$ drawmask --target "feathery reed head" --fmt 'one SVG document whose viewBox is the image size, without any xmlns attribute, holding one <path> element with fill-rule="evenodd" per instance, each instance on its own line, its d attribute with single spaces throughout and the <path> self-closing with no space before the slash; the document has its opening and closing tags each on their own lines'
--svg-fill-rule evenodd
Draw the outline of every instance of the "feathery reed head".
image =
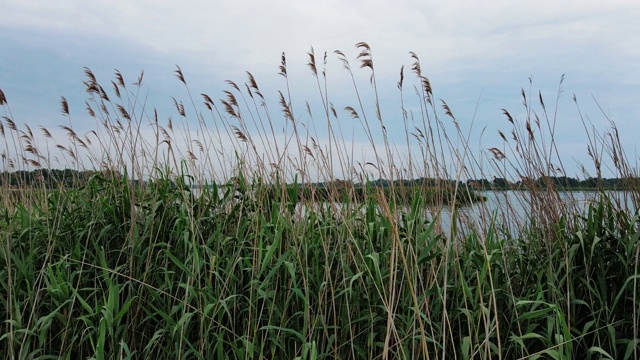
<svg viewBox="0 0 640 360">
<path fill-rule="evenodd" d="M 67 101 L 65 97 L 61 97 L 61 111 L 63 115 L 69 116 L 69 106 Z"/>
</svg>

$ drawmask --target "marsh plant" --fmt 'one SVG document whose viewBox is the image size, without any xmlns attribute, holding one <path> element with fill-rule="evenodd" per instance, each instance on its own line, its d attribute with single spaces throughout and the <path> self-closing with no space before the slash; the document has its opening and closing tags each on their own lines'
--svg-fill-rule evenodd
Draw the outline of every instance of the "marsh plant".
<svg viewBox="0 0 640 360">
<path fill-rule="evenodd" d="M 310 50 L 307 64 L 317 96 L 302 102 L 290 87 L 285 54 L 281 59 L 282 90 L 266 95 L 249 72 L 245 83 L 228 82 L 222 99 L 193 95 L 181 68 L 175 70 L 176 80 L 184 85 L 184 100 L 174 98 L 175 118 L 162 118 L 146 101 L 142 73 L 133 86 L 117 71 L 112 81 L 101 83 L 90 69 L 85 69 L 87 100 L 83 115 L 61 98 L 64 136 L 44 126 L 36 128 L 16 121 L 1 90 L 2 186 L 0 190 L 0 353 L 6 359 L 151 358 L 170 359 L 389 359 L 640 358 L 639 240 L 637 168 L 628 160 L 614 123 L 602 132 L 583 119 L 592 164 L 584 164 L 585 174 L 599 180 L 605 167 L 630 183 L 621 199 L 601 188 L 598 199 L 585 209 L 569 206 L 560 198 L 561 187 L 532 180 L 566 175 L 555 137 L 556 111 L 548 107 L 540 93 L 522 90 L 525 116 L 518 118 L 505 109 L 500 144 L 479 150 L 472 147 L 472 121 L 458 121 L 445 101 L 438 100 L 416 54 L 411 53 L 411 69 L 401 69 L 397 87 L 400 110 L 392 120 L 383 117 L 371 47 L 361 42 L 353 65 L 342 51 L 318 56 Z M 521 197 L 526 214 L 513 211 L 514 204 L 504 202 L 491 212 L 465 180 L 493 177 L 517 180 L 528 196 Z M 353 88 L 352 105 L 336 107 L 329 91 L 327 63 L 337 61 Z M 360 157 L 348 130 L 355 124 L 364 136 L 368 156 Z M 387 132 L 392 126 L 405 132 L 402 141 Z M 472 203 L 479 211 L 471 215 L 461 210 Z M 443 210 L 453 215 L 450 223 L 440 221 Z M 503 231 L 505 223 L 519 231 Z"/>
</svg>

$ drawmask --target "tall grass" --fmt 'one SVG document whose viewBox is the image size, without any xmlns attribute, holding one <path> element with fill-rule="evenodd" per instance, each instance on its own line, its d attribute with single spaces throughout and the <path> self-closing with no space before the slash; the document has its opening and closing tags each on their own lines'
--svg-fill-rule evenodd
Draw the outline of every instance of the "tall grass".
<svg viewBox="0 0 640 360">
<path fill-rule="evenodd" d="M 86 69 L 87 114 L 95 123 L 92 130 L 79 133 L 76 113 L 62 97 L 65 139 L 55 139 L 50 130 L 40 126 L 41 137 L 14 120 L 4 93 L 0 92 L 4 115 L 0 127 L 4 145 L 2 163 L 5 172 L 61 167 L 95 171 L 71 184 L 59 180 L 57 189 L 35 182 L 20 190 L 4 181 L 1 189 L 0 306 L 0 352 L 6 359 L 49 358 L 269 358 L 427 358 L 606 358 L 639 359 L 639 245 L 638 213 L 637 168 L 627 158 L 614 124 L 602 134 L 583 119 L 591 157 L 596 178 L 607 165 L 631 185 L 622 199 L 602 189 L 586 213 L 559 198 L 562 188 L 532 180 L 565 174 L 555 135 L 556 111 L 548 109 L 541 95 L 522 91 L 526 117 L 518 119 L 505 110 L 505 130 L 499 131 L 504 143 L 479 152 L 471 151 L 470 124 L 465 128 L 444 101 L 438 101 L 415 53 L 410 71 L 400 70 L 400 124 L 383 119 L 371 47 L 359 42 L 355 68 L 340 50 L 334 54 L 353 84 L 353 104 L 336 110 L 327 87 L 327 54 L 308 53 L 308 66 L 320 100 L 306 102 L 303 116 L 289 84 L 286 58 L 283 53 L 279 69 L 285 87 L 275 94 L 279 108 L 276 112 L 251 73 L 242 85 L 228 80 L 223 99 L 192 96 L 184 72 L 178 67 L 174 75 L 185 87 L 186 100 L 173 99 L 177 119 L 161 119 L 145 102 L 141 75 L 130 89 L 119 71 L 105 89 L 90 69 Z M 478 200 L 461 181 L 495 176 L 520 180 L 526 185 L 525 214 L 513 211 L 514 204 L 505 202 L 493 213 L 480 203 L 474 217 L 459 210 Z M 372 156 L 360 160 L 343 123 L 358 121 Z M 405 128 L 404 144 L 395 142 L 386 132 L 390 126 Z M 363 89 L 357 76 L 366 71 L 371 89 Z M 440 221 L 443 208 L 454 216 L 450 224 Z M 377 179 L 389 180 L 389 189 L 371 185 Z M 392 181 L 431 178 L 431 184 Z M 313 182 L 326 182 L 326 187 L 308 186 Z M 500 231 L 506 223 L 517 232 Z"/>
</svg>

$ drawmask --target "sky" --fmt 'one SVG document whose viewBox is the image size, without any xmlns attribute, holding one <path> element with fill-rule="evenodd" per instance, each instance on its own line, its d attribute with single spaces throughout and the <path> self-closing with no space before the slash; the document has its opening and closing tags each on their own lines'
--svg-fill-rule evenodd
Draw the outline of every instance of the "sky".
<svg viewBox="0 0 640 360">
<path fill-rule="evenodd" d="M 401 115 L 398 81 L 402 65 L 407 79 L 411 77 L 412 51 L 420 57 L 422 74 L 430 80 L 435 98 L 447 101 L 474 152 L 485 152 L 492 147 L 506 149 L 497 132 L 510 133 L 511 128 L 501 109 L 506 109 L 518 120 L 525 121 L 527 112 L 522 103 L 521 88 L 537 100 L 539 90 L 552 117 L 557 108 L 555 138 L 567 176 L 582 176 L 578 163 L 595 173 L 587 154 L 587 138 L 581 116 L 601 134 L 615 121 L 628 156 L 634 164 L 638 158 L 636 147 L 640 124 L 640 1 L 554 1 L 518 2 L 505 0 L 467 1 L 354 0 L 350 1 L 258 0 L 113 1 L 99 0 L 0 0 L 0 88 L 7 98 L 10 117 L 19 124 L 45 127 L 65 137 L 57 125 L 69 122 L 60 112 L 61 95 L 68 99 L 75 128 L 89 131 L 85 108 L 84 67 L 90 68 L 99 80 L 108 84 L 117 68 L 131 85 L 144 69 L 144 90 L 150 104 L 157 109 L 162 120 L 178 117 L 172 99 L 188 102 L 189 94 L 173 74 L 179 64 L 199 109 L 205 110 L 197 94 L 206 93 L 215 99 L 225 98 L 226 79 L 243 85 L 247 80 L 247 71 L 254 75 L 268 100 L 278 128 L 288 126 L 279 111 L 277 91 L 287 90 L 283 77 L 278 75 L 281 53 L 285 53 L 294 114 L 305 122 L 305 100 L 315 109 L 321 107 L 317 84 L 307 64 L 309 51 L 313 48 L 320 62 L 326 51 L 328 91 L 344 127 L 346 142 L 353 142 L 358 162 L 370 161 L 371 152 L 360 123 L 350 118 L 344 107 L 358 104 L 351 79 L 333 50 L 341 50 L 349 61 L 371 122 L 375 119 L 374 95 L 368 80 L 372 71 L 358 67 L 356 43 L 365 41 L 371 48 L 381 111 L 391 142 L 401 144 L 406 140 Z M 406 109 L 419 112 L 419 104 L 406 99 Z M 315 130 L 320 144 L 328 135 L 322 130 Z M 374 127 L 376 144 L 382 141 L 379 128 Z M 407 85 L 403 97 L 412 98 L 413 90 Z M 578 112 L 572 96 L 576 97 L 580 106 Z"/>
</svg>

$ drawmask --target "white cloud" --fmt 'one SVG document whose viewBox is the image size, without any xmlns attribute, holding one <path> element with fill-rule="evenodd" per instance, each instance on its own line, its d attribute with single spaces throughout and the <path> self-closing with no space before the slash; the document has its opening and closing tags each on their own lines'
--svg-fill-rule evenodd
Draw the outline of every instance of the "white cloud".
<svg viewBox="0 0 640 360">
<path fill-rule="evenodd" d="M 398 112 L 396 83 L 400 66 L 410 67 L 409 51 L 414 51 L 420 56 L 424 73 L 432 79 L 437 97 L 444 97 L 457 114 L 472 116 L 476 99 L 482 95 L 491 102 L 480 107 L 488 113 L 478 115 L 483 119 L 500 118 L 499 109 L 520 101 L 518 91 L 532 75 L 535 87 L 542 86 L 546 97 L 555 92 L 560 74 L 567 73 L 565 105 L 571 107 L 570 94 L 577 92 L 584 104 L 592 93 L 599 98 L 604 94 L 620 108 L 617 113 L 640 116 L 632 103 L 640 87 L 640 23 L 640 3 L 629 1 L 558 1 L 517 2 L 505 0 L 477 1 L 399 1 L 369 0 L 309 2 L 297 0 L 237 1 L 191 1 L 139 0 L 135 1 L 77 0 L 44 1 L 36 0 L 4 0 L 0 17 L 0 26 L 6 38 L 17 38 L 13 45 L 41 49 L 56 55 L 37 60 L 53 72 L 70 72 L 62 69 L 64 60 L 107 69 L 119 68 L 130 78 L 151 64 L 158 64 L 170 79 L 173 64 L 181 64 L 188 78 L 196 81 L 197 93 L 221 88 L 223 84 L 215 83 L 204 89 L 198 88 L 222 79 L 243 80 L 245 69 L 253 72 L 268 98 L 275 99 L 275 88 L 281 88 L 282 82 L 276 74 L 281 52 L 286 51 L 295 101 L 301 102 L 308 96 L 318 98 L 315 83 L 310 80 L 306 53 L 312 45 L 320 57 L 324 51 L 343 50 L 352 61 L 357 53 L 353 46 L 357 41 L 368 41 L 372 47 L 377 76 L 383 86 L 380 95 L 394 114 Z M 329 87 L 336 103 L 348 102 L 341 95 L 349 93 L 351 104 L 355 101 L 346 75 L 335 57 L 330 53 Z M 367 87 L 368 72 L 357 71 L 357 80 L 369 100 L 371 95 Z M 4 53 L 5 64 L 20 62 L 20 55 Z M 0 86 L 5 87 L 14 77 L 0 73 Z M 40 88 L 55 91 L 50 84 Z M 620 118 L 625 125 L 638 126 Z M 303 111 L 303 105 L 296 105 L 296 109 Z"/>
<path fill-rule="evenodd" d="M 629 2 L 572 1 L 567 2 L 541 1 L 530 3 L 497 0 L 485 2 L 471 1 L 355 1 L 345 2 L 334 0 L 321 2 L 291 1 L 211 1 L 199 0 L 182 2 L 149 0 L 115 2 L 102 0 L 94 1 L 72 0 L 49 2 L 34 0 L 9 0 L 4 6 L 1 25 L 6 28 L 56 32 L 70 38 L 80 34 L 85 38 L 94 36 L 135 44 L 160 56 L 191 59 L 195 62 L 233 71 L 273 69 L 282 51 L 290 53 L 292 64 L 303 64 L 306 60 L 302 52 L 313 45 L 319 52 L 339 49 L 348 52 L 357 41 L 370 41 L 378 63 L 396 68 L 408 62 L 407 51 L 415 51 L 436 71 L 446 71 L 453 66 L 479 65 L 504 60 L 520 61 L 531 57 L 549 61 L 544 56 L 564 56 L 575 47 L 587 47 L 638 56 L 638 27 L 636 20 L 640 14 L 640 6 Z"/>
</svg>

